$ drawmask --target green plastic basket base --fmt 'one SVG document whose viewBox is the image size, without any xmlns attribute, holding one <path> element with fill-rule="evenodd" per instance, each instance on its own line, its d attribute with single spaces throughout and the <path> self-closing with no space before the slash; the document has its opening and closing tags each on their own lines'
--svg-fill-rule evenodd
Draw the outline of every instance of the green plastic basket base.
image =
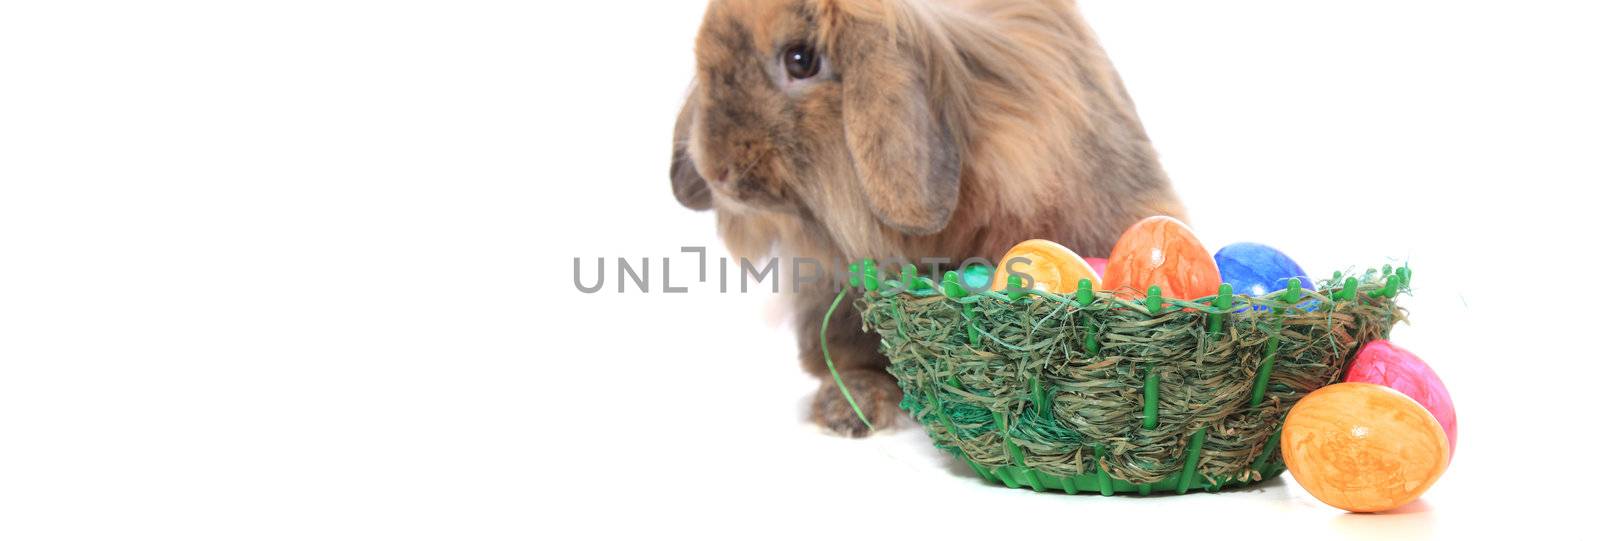
<svg viewBox="0 0 1600 541">
<path fill-rule="evenodd" d="M 1096 493 L 1109 496 L 1121 493 L 1147 495 L 1154 493 L 1168 493 L 1183 494 L 1193 491 L 1215 492 L 1231 486 L 1243 486 L 1259 482 L 1249 479 L 1235 479 L 1223 478 L 1209 483 L 1203 478 L 1183 479 L 1184 474 L 1176 473 L 1158 482 L 1146 484 L 1134 484 L 1097 472 L 1062 478 L 1029 468 L 1014 466 L 1005 466 L 993 469 L 986 468 L 968 460 L 968 465 L 988 482 L 999 483 L 1011 488 L 1030 488 L 1036 491 L 1052 490 L 1065 492 L 1069 494 Z M 1269 480 L 1282 474 L 1285 468 L 1281 463 L 1268 464 L 1257 470 L 1261 477 L 1260 481 Z"/>
</svg>

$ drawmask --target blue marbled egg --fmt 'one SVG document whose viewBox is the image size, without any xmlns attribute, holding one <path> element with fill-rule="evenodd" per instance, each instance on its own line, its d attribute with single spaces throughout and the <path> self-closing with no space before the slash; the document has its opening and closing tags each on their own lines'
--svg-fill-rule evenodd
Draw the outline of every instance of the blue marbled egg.
<svg viewBox="0 0 1600 541">
<path fill-rule="evenodd" d="M 1243 242 L 1229 245 L 1216 252 L 1215 258 L 1221 274 L 1222 281 L 1232 285 L 1235 294 L 1257 297 L 1285 289 L 1290 278 L 1299 278 L 1303 288 L 1310 289 L 1316 286 L 1300 266 L 1281 251 L 1268 246 L 1256 243 Z"/>
</svg>

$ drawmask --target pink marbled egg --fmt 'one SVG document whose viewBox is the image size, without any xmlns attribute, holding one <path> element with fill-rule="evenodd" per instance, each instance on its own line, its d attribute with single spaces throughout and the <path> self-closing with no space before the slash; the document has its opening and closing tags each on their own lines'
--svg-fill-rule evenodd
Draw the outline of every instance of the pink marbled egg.
<svg viewBox="0 0 1600 541">
<path fill-rule="evenodd" d="M 1445 431 L 1453 457 L 1457 439 L 1457 424 L 1455 408 L 1447 389 L 1434 371 L 1418 357 L 1386 340 L 1377 340 L 1366 345 L 1360 350 L 1348 370 L 1345 381 L 1377 384 L 1389 387 L 1406 395 L 1419 403 L 1433 415 Z"/>
<path fill-rule="evenodd" d="M 1083 260 L 1095 271 L 1097 275 L 1104 276 L 1108 260 L 1104 258 L 1087 257 Z"/>
</svg>

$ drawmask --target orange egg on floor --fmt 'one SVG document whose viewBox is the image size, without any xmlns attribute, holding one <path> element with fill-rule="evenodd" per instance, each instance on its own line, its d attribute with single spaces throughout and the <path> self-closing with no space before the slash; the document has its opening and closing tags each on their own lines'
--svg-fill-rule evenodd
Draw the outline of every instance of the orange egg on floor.
<svg viewBox="0 0 1600 541">
<path fill-rule="evenodd" d="M 1106 266 L 1103 283 L 1105 289 L 1119 292 L 1124 297 L 1142 297 L 1152 285 L 1159 287 L 1164 298 L 1193 299 L 1216 294 L 1221 282 L 1218 266 L 1210 253 L 1186 225 L 1173 217 L 1157 216 L 1140 221 L 1125 231 L 1116 244 Z"/>
<path fill-rule="evenodd" d="M 1282 428 L 1281 449 L 1286 465 L 1297 482 L 1318 499 L 1330 505 L 1353 512 L 1378 512 L 1398 508 L 1418 498 L 1442 475 L 1450 461 L 1450 444 L 1440 424 L 1427 409 L 1403 394 L 1383 386 L 1364 383 L 1342 383 L 1325 387 L 1302 398 L 1290 411 Z"/>
<path fill-rule="evenodd" d="M 999 261 L 992 288 L 997 291 L 1006 289 L 1009 275 L 1027 275 L 1022 284 L 1024 288 L 1042 290 L 1060 294 L 1076 290 L 1081 279 L 1089 279 L 1093 288 L 1100 289 L 1100 278 L 1085 260 L 1071 250 L 1055 242 L 1039 239 L 1034 239 L 1017 244 Z"/>
</svg>

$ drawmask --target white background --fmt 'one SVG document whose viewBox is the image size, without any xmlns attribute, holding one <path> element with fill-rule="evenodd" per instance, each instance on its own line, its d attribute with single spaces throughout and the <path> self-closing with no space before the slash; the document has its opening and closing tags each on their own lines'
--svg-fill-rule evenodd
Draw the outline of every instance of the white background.
<svg viewBox="0 0 1600 541">
<path fill-rule="evenodd" d="M 1592 465 L 1593 318 L 1597 105 L 1595 8 L 1579 2 L 1085 2 L 1084 11 L 1119 67 L 1201 236 L 1213 246 L 1248 239 L 1283 247 L 1319 277 L 1346 266 L 1408 260 L 1417 270 L 1411 324 L 1394 337 L 1430 361 L 1451 387 L 1461 417 L 1460 447 L 1451 470 L 1421 502 L 1390 516 L 1352 516 L 1318 503 L 1286 477 L 1249 491 L 1161 498 L 1072 497 L 988 487 L 932 449 L 914 426 L 862 441 L 826 437 L 802 419 L 812 391 L 772 295 L 659 294 L 660 258 L 697 244 L 717 247 L 710 217 L 677 207 L 666 179 L 670 129 L 692 69 L 691 45 L 704 2 L 0 2 L 0 539 L 559 538 L 654 532 L 729 537 L 1051 538 L 1202 535 L 1306 538 L 1549 533 L 1583 524 Z M 579 295 L 572 283 L 572 259 L 652 258 L 653 293 Z"/>
</svg>

